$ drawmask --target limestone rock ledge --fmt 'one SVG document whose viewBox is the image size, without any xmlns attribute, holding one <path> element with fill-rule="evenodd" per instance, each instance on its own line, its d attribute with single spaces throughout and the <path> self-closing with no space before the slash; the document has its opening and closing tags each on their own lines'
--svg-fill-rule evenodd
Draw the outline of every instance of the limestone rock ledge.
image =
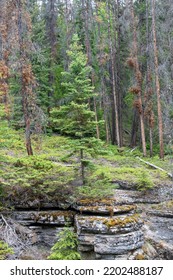
<svg viewBox="0 0 173 280">
<path fill-rule="evenodd" d="M 88 217 L 79 215 L 76 215 L 75 220 L 77 230 L 79 245 L 79 249 L 81 253 L 82 251 L 83 259 L 87 257 L 88 252 L 95 252 L 95 259 L 116 259 L 117 257 L 127 259 L 127 254 L 142 247 L 144 240 L 142 229 L 141 230 L 143 223 L 138 214 L 131 215 L 123 215 L 110 217 L 92 216 Z"/>
<path fill-rule="evenodd" d="M 127 253 L 128 251 L 132 251 L 141 247 L 142 247 L 143 243 L 143 234 L 141 230 L 138 231 L 125 234 L 111 236 L 109 235 L 97 235 L 95 239 L 94 251 L 98 254 L 103 255 L 119 255 Z"/>
<path fill-rule="evenodd" d="M 48 210 L 50 211 L 14 211 L 12 215 L 11 216 L 13 219 L 23 225 L 28 226 L 35 224 L 38 225 L 50 225 L 65 226 L 65 224 L 73 224 L 74 214 L 72 211 L 54 211 Z"/>
<path fill-rule="evenodd" d="M 57 235 L 63 228 L 65 226 L 71 227 L 71 229 L 77 232 L 78 244 L 79 244 L 78 249 L 81 255 L 82 259 L 129 259 L 129 258 L 133 259 L 138 249 L 142 247 L 144 240 L 142 228 L 143 226 L 143 222 L 140 217 L 140 215 L 136 213 L 136 205 L 116 205 L 116 201 L 93 201 L 88 204 L 80 202 L 76 207 L 76 209 L 70 208 L 73 210 L 45 210 L 39 211 L 31 210 L 29 211 L 25 209 L 25 211 L 20 210 L 7 213 L 4 213 L 4 216 L 23 228 L 28 229 L 34 238 L 27 237 L 31 248 L 34 246 L 40 250 L 43 246 L 48 253 L 57 240 Z"/>
</svg>

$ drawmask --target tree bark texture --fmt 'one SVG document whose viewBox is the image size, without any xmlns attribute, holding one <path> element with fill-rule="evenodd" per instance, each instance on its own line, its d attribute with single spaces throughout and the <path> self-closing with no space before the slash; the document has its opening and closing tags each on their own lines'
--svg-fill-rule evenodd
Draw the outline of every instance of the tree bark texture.
<svg viewBox="0 0 173 280">
<path fill-rule="evenodd" d="M 31 65 L 29 64 L 28 49 L 27 51 L 28 46 L 28 42 L 26 42 L 26 35 L 27 25 L 25 21 L 24 23 L 24 10 L 26 7 L 21 0 L 19 1 L 18 2 L 18 35 L 19 45 L 20 61 L 21 83 L 21 87 L 22 103 L 24 119 L 25 127 L 25 135 L 26 149 L 29 156 L 34 154 L 33 153 L 31 141 L 31 117 L 32 111 L 31 113 L 30 105 L 32 102 L 32 80 L 31 82 L 32 76 Z"/>
<path fill-rule="evenodd" d="M 134 70 L 135 68 L 135 76 L 138 89 L 137 99 L 136 102 L 139 113 L 140 122 L 141 134 L 142 148 L 143 152 L 143 156 L 146 156 L 146 146 L 145 133 L 144 120 L 144 116 L 142 104 L 142 76 L 141 72 L 139 68 L 138 56 L 137 37 L 136 25 L 134 12 L 133 1 L 134 0 L 130 0 L 131 17 L 132 21 L 133 39 L 133 48 L 132 52 L 135 65 Z"/>
<path fill-rule="evenodd" d="M 112 94 L 113 102 L 113 109 L 112 111 L 114 116 L 113 126 L 113 136 L 115 133 L 116 137 L 116 141 L 119 148 L 120 146 L 120 141 L 119 124 L 119 118 L 117 102 L 117 94 L 116 85 L 115 68 L 115 49 L 113 49 L 113 41 L 111 31 L 111 16 L 110 5 L 108 2 L 108 31 L 110 54 L 110 60 L 111 68 L 110 66 L 111 74 Z M 115 125 L 114 127 L 114 123 L 115 121 Z"/>
<path fill-rule="evenodd" d="M 160 85 L 159 77 L 158 64 L 158 53 L 157 44 L 156 33 L 155 14 L 155 0 L 152 0 L 152 27 L 153 37 L 154 55 L 155 73 L 155 81 L 156 87 L 157 101 L 158 119 L 159 138 L 160 152 L 160 158 L 163 159 L 164 157 L 164 151 L 163 134 L 163 130 L 162 111 L 161 104 Z"/>
</svg>

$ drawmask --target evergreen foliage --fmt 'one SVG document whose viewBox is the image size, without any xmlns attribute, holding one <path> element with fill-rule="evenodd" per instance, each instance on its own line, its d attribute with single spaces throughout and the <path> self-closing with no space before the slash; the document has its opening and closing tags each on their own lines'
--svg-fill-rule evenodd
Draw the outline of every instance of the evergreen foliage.
<svg viewBox="0 0 173 280">
<path fill-rule="evenodd" d="M 90 110 L 88 102 L 90 97 L 93 96 L 93 92 L 94 88 L 91 85 L 91 81 L 90 77 L 91 71 L 91 67 L 87 66 L 87 56 L 83 53 L 81 44 L 80 44 L 78 36 L 75 34 L 72 39 L 72 43 L 70 46 L 70 50 L 66 51 L 70 61 L 68 71 L 62 73 L 63 82 L 62 85 L 65 88 L 66 92 L 63 97 L 65 104 L 59 108 L 54 108 L 51 113 L 52 119 L 53 124 L 56 124 L 58 128 L 61 132 L 78 138 L 82 138 L 87 135 L 93 135 L 94 130 L 95 126 L 94 121 L 94 112 Z"/>
<path fill-rule="evenodd" d="M 76 234 L 67 227 L 62 231 L 59 233 L 58 237 L 59 239 L 56 244 L 52 247 L 50 256 L 47 258 L 50 260 L 79 260 L 81 259 L 80 255 L 77 250 L 77 244 L 78 246 L 77 238 Z"/>
<path fill-rule="evenodd" d="M 7 245 L 9 244 L 4 243 L 6 242 L 0 241 L 0 260 L 5 260 L 6 259 L 8 255 L 10 255 L 14 253 L 12 249 Z"/>
<path fill-rule="evenodd" d="M 32 1 L 26 6 L 22 0 L 17 6 L 15 1 L 8 0 L 3 2 L 2 7 L 1 29 L 2 45 L 0 53 L 0 92 L 0 103 L 2 103 L 0 114 L 4 114 L 3 118 L 8 118 L 11 125 L 18 129 L 26 127 L 23 111 L 23 100 L 25 99 L 28 111 L 31 138 L 35 129 L 36 119 L 40 120 L 39 134 L 42 128 L 48 132 L 54 131 L 74 136 L 83 133 L 88 136 L 96 136 L 110 143 L 114 144 L 119 142 L 119 146 L 127 145 L 136 146 L 141 146 L 139 124 L 140 114 L 136 113 L 136 108 L 140 108 L 139 113 L 144 110 L 144 122 L 147 145 L 158 145 L 158 128 L 156 124 L 158 119 L 156 96 L 154 89 L 154 50 L 150 47 L 153 43 L 151 34 L 153 26 L 151 8 L 151 3 L 147 1 L 137 1 L 133 3 L 135 21 L 133 27 L 136 27 L 136 41 L 138 48 L 135 59 L 139 65 L 138 78 L 136 73 L 134 78 L 132 68 L 136 70 L 136 64 L 131 61 L 131 68 L 126 67 L 129 62 L 129 58 L 134 58 L 132 44 L 133 39 L 132 20 L 130 16 L 130 5 L 120 1 L 70 1 Z M 172 75 L 172 44 L 166 44 L 171 36 L 172 29 L 169 25 L 170 16 L 172 11 L 172 5 L 166 0 L 165 3 L 158 2 L 156 8 L 156 31 L 161 30 L 160 34 L 156 34 L 158 42 L 159 70 L 162 75 L 159 75 L 161 94 L 165 135 L 165 143 L 169 142 L 168 135 L 172 137 L 171 106 L 171 101 Z M 134 79 L 141 85 L 141 102 L 132 101 L 129 92 L 129 88 L 135 88 Z M 25 55 L 24 59 L 26 63 L 22 67 L 27 76 L 27 82 L 21 76 L 21 50 Z M 26 99 L 19 94 L 22 88 L 22 83 L 25 84 L 25 95 L 29 94 Z M 149 92 L 147 77 L 150 69 L 152 79 Z M 147 127 L 148 119 L 152 117 L 152 131 Z M 83 116 L 86 123 L 86 131 L 80 122 Z M 152 103 L 152 112 L 147 110 L 149 99 Z M 153 90 L 153 96 L 149 98 L 145 95 Z M 21 19 L 20 30 L 17 31 L 18 27 L 17 22 Z M 75 115 L 79 112 L 81 117 L 77 119 Z M 88 127 L 89 119 L 93 123 Z M 71 117 L 71 124 L 66 125 Z M 165 32 L 166 25 L 169 32 Z M 153 122 L 153 115 L 157 121 Z M 53 107 L 50 120 L 50 111 Z M 22 39 L 25 44 L 20 44 Z M 35 91 L 37 96 L 33 98 Z M 137 19 L 139 25 L 135 24 Z M 3 30 L 5 24 L 7 28 Z M 20 49 L 24 45 L 24 49 Z"/>
<path fill-rule="evenodd" d="M 80 151 L 81 173 L 83 184 L 85 184 L 85 177 L 84 172 L 85 164 L 84 151 L 88 148 L 93 146 L 92 143 L 96 142 L 96 139 L 92 138 L 92 141 L 86 137 L 93 136 L 96 129 L 96 123 L 94 119 L 95 113 L 89 109 L 89 100 L 93 93 L 94 88 L 91 84 L 90 73 L 91 75 L 91 68 L 87 64 L 87 58 L 83 51 L 77 34 L 75 34 L 72 39 L 72 43 L 69 50 L 67 52 L 69 59 L 69 64 L 68 71 L 61 73 L 64 80 L 62 84 L 66 90 L 67 94 L 64 96 L 65 100 L 65 104 L 58 109 L 56 108 L 52 110 L 51 114 L 54 125 L 56 124 L 61 133 L 72 136 L 78 139 L 78 143 L 79 144 L 75 143 L 75 152 Z"/>
</svg>

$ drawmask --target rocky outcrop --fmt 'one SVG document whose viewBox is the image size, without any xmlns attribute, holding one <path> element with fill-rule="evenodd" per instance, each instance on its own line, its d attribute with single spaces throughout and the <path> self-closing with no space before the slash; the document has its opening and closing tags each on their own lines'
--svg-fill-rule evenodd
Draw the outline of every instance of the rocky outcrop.
<svg viewBox="0 0 173 280">
<path fill-rule="evenodd" d="M 51 248 L 57 240 L 57 234 L 62 231 L 64 226 L 68 226 L 77 232 L 77 235 L 79 244 L 78 248 L 83 259 L 105 259 L 109 260 L 132 259 L 173 259 L 173 237 L 172 233 L 173 227 L 173 202 L 170 198 L 173 193 L 173 187 L 169 186 L 149 190 L 145 192 L 134 190 L 123 185 L 116 189 L 114 198 L 110 199 L 96 200 L 81 200 L 71 204 L 67 202 L 60 203 L 43 201 L 38 205 L 34 202 L 30 201 L 26 206 L 21 202 L 16 204 L 15 211 L 2 213 L 6 220 L 10 220 L 10 226 L 13 222 L 14 229 L 18 236 L 23 238 L 23 244 L 27 241 L 27 256 L 24 258 L 41 259 L 45 259 L 49 253 Z M 8 227 L 2 219 L 0 219 L 1 233 L 3 228 Z M 22 256 L 16 255 L 19 259 Z"/>
<path fill-rule="evenodd" d="M 173 228 L 173 202 L 172 198 L 173 192 L 173 185 L 163 186 L 148 190 L 144 192 L 137 191 L 125 189 L 124 187 L 119 189 L 115 191 L 115 197 L 118 198 L 118 203 L 124 203 L 128 201 L 128 203 L 133 203 L 137 205 L 137 211 L 141 213 L 141 217 L 144 222 L 143 230 L 144 238 L 144 243 L 142 247 L 135 256 L 135 259 L 142 259 L 155 260 L 153 259 L 162 260 L 173 260 L 173 236 L 172 232 Z"/>
<path fill-rule="evenodd" d="M 142 229 L 143 223 L 139 214 L 136 213 L 136 205 L 117 205 L 115 200 L 94 200 L 90 201 L 84 200 L 86 201 L 80 201 L 71 207 L 73 211 L 62 210 L 26 211 L 14 211 L 11 213 L 3 213 L 8 219 L 8 217 L 20 226 L 25 227 L 32 233 L 32 239 L 28 236 L 31 246 L 44 246 L 49 250 L 57 240 L 57 234 L 62 230 L 64 226 L 72 226 L 76 230 L 79 244 L 79 250 L 83 259 L 115 259 L 120 257 L 127 258 L 127 254 L 136 250 L 142 247 L 144 238 L 143 237 Z"/>
<path fill-rule="evenodd" d="M 121 214 L 126 213 L 133 212 L 137 209 L 136 205 L 130 205 L 122 203 L 124 204 L 122 205 L 118 204 L 116 199 L 112 199 L 108 200 L 109 199 L 95 200 L 91 200 L 85 199 L 87 200 L 82 200 L 78 201 L 74 206 L 73 204 L 73 209 L 77 210 L 78 211 L 82 214 L 91 214 L 108 215 L 113 216 L 111 215 L 117 214 Z"/>
<path fill-rule="evenodd" d="M 101 256 L 104 255 L 111 255 L 115 256 L 118 255 L 125 254 L 130 251 L 132 251 L 141 247 L 142 247 L 143 243 L 143 235 L 142 231 L 139 230 L 139 231 L 132 232 L 124 234 L 111 236 L 109 235 L 97 235 L 95 239 L 95 244 L 94 248 L 95 252 Z"/>
<path fill-rule="evenodd" d="M 127 254 L 129 251 L 133 251 L 141 247 L 142 247 L 144 238 L 143 239 L 143 234 L 141 229 L 143 224 L 142 220 L 140 219 L 139 215 L 135 214 L 129 215 L 117 215 L 112 217 L 90 216 L 86 218 L 86 216 L 77 215 L 75 219 L 75 224 L 76 224 L 80 250 L 85 256 L 88 252 L 95 251 L 95 259 L 104 259 L 106 255 L 108 259 L 115 259 L 117 255 Z"/>
<path fill-rule="evenodd" d="M 40 225 L 48 225 L 53 226 L 51 225 L 60 226 L 64 226 L 68 223 L 69 224 L 73 224 L 74 214 L 72 211 L 54 211 L 48 210 L 50 211 L 15 211 L 11 214 L 11 218 L 23 225 L 27 226 L 31 226 L 35 225 L 39 226 Z"/>
</svg>

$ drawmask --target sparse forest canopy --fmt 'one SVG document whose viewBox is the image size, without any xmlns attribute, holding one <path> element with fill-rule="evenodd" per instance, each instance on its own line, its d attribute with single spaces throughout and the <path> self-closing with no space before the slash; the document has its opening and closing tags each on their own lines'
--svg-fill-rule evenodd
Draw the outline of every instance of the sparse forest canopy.
<svg viewBox="0 0 173 280">
<path fill-rule="evenodd" d="M 61 0 L 39 1 L 1 0 L 0 29 L 0 111 L 1 123 L 6 121 L 8 125 L 16 129 L 24 129 L 27 154 L 33 156 L 32 137 L 39 139 L 41 134 L 54 132 L 75 137 L 83 134 L 100 139 L 108 143 L 120 146 L 141 147 L 144 157 L 148 154 L 153 155 L 154 149 L 160 154 L 160 158 L 164 158 L 164 146 L 171 143 L 173 130 L 172 117 L 172 93 L 173 61 L 172 22 L 173 5 L 170 1 L 140 0 L 119 1 Z M 89 122 L 91 127 L 88 132 Z M 74 117 L 78 114 L 79 119 Z"/>
<path fill-rule="evenodd" d="M 92 118 L 92 130 L 88 131 L 88 137 L 94 137 L 115 145 L 121 146 L 141 147 L 144 156 L 148 154 L 153 155 L 153 147 L 157 147 L 160 158 L 164 158 L 164 145 L 170 143 L 172 138 L 172 78 L 173 62 L 172 52 L 173 48 L 171 24 L 173 5 L 169 0 L 163 1 L 148 0 L 128 1 L 109 0 L 103 1 L 79 0 L 52 0 L 48 1 L 24 0 L 1 0 L 0 33 L 0 112 L 1 122 L 18 129 L 24 129 L 26 148 L 28 155 L 33 155 L 32 141 L 33 137 L 39 138 L 42 133 L 58 132 L 64 135 L 69 134 L 73 137 L 87 131 L 86 118 Z M 73 118 L 79 111 L 78 120 Z"/>
<path fill-rule="evenodd" d="M 141 147 L 144 156 L 148 154 L 153 155 L 153 150 L 157 145 L 160 158 L 164 158 L 164 145 L 170 143 L 172 138 L 172 71 L 173 67 L 172 54 L 173 45 L 172 38 L 172 3 L 168 1 L 143 0 L 133 1 L 118 1 L 61 0 L 39 1 L 1 0 L 0 29 L 0 93 L 1 121 L 6 120 L 9 126 L 25 130 L 25 142 L 28 155 L 33 155 L 32 140 L 33 136 L 39 138 L 42 133 L 58 132 L 64 135 L 68 134 L 75 126 L 79 134 L 83 131 L 87 131 L 88 122 L 84 118 L 81 124 L 73 120 L 77 108 L 71 104 L 76 104 L 92 115 L 91 128 L 88 137 L 94 137 L 120 147 L 124 146 Z M 63 116 L 59 117 L 55 112 L 64 112 L 70 108 L 67 116 L 73 115 L 67 130 L 68 117 Z M 79 43 L 77 47 L 74 42 L 75 35 Z"/>
</svg>

